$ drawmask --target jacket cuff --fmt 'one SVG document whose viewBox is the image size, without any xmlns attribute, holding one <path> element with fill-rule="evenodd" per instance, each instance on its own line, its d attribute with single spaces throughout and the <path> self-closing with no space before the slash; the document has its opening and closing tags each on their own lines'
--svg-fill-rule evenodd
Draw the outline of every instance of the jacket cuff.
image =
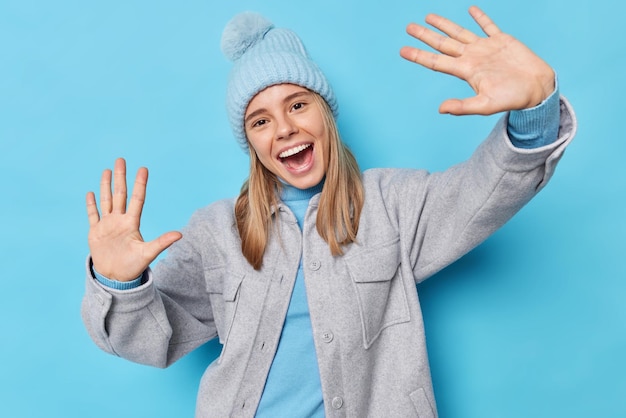
<svg viewBox="0 0 626 418">
<path fill-rule="evenodd" d="M 87 274 L 86 291 L 85 298 L 99 306 L 104 311 L 127 312 L 131 312 L 145 308 L 148 305 L 155 299 L 156 293 L 150 268 L 146 269 L 142 277 L 145 282 L 139 286 L 131 289 L 120 290 L 106 286 L 101 283 L 93 276 L 92 269 L 91 257 L 88 257 L 86 264 Z"/>
</svg>

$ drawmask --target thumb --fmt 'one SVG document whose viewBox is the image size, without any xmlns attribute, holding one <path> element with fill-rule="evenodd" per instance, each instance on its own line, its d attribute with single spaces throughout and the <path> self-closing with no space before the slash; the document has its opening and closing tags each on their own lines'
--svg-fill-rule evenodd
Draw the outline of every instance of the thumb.
<svg viewBox="0 0 626 418">
<path fill-rule="evenodd" d="M 475 96 L 465 99 L 449 99 L 444 101 L 439 108 L 439 112 L 443 114 L 464 115 L 474 115 L 478 114 L 483 115 L 487 115 L 492 113 L 488 107 L 489 103 L 488 99 L 482 96 Z"/>
<path fill-rule="evenodd" d="M 161 253 L 169 247 L 175 242 L 182 238 L 182 234 L 177 231 L 170 231 L 160 236 L 154 240 L 149 242 L 147 248 L 147 252 L 152 259 L 154 259 Z"/>
</svg>

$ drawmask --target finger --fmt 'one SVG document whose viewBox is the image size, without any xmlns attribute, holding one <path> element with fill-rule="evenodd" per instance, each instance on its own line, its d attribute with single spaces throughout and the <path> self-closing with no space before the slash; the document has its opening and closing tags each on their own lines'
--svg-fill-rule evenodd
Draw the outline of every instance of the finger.
<svg viewBox="0 0 626 418">
<path fill-rule="evenodd" d="M 182 234 L 177 231 L 170 231 L 160 236 L 156 239 L 147 243 L 146 255 L 150 260 L 154 260 L 161 253 L 171 246 L 175 242 L 182 238 Z"/>
<path fill-rule="evenodd" d="M 86 206 L 89 225 L 93 226 L 99 222 L 100 218 L 97 207 L 96 202 L 95 196 L 93 192 L 88 192 L 86 198 Z"/>
<path fill-rule="evenodd" d="M 127 193 L 126 180 L 126 164 L 124 159 L 118 158 L 115 162 L 113 177 L 114 183 L 112 201 L 112 211 L 116 213 L 124 213 L 126 208 Z"/>
<path fill-rule="evenodd" d="M 489 100 L 482 96 L 475 96 L 465 99 L 449 99 L 443 102 L 438 111 L 443 114 L 462 115 L 488 115 L 494 113 L 489 107 Z"/>
<path fill-rule="evenodd" d="M 406 30 L 408 34 L 421 41 L 440 52 L 444 53 L 444 54 L 456 57 L 461 55 L 465 45 L 453 39 L 435 32 L 423 26 L 413 23 L 408 25 Z"/>
<path fill-rule="evenodd" d="M 439 54 L 412 47 L 403 47 L 400 51 L 400 55 L 407 60 L 416 63 L 432 70 L 458 76 L 459 70 L 454 64 L 454 59 L 446 55 Z"/>
<path fill-rule="evenodd" d="M 472 43 L 479 39 L 477 35 L 461 26 L 445 18 L 435 14 L 430 14 L 426 16 L 425 22 L 436 28 L 450 37 L 462 43 Z"/>
<path fill-rule="evenodd" d="M 491 36 L 502 32 L 498 27 L 482 10 L 475 6 L 472 6 L 469 10 L 469 12 L 472 17 L 477 23 L 481 28 L 486 35 Z"/>
<path fill-rule="evenodd" d="M 102 174 L 100 185 L 100 208 L 103 216 L 104 216 L 112 212 L 112 206 L 111 183 L 112 173 L 110 169 L 105 169 Z"/>
<path fill-rule="evenodd" d="M 144 166 L 138 170 L 133 187 L 133 189 L 128 208 L 128 214 L 140 218 L 145 200 L 147 183 L 148 179 L 148 171 Z"/>
</svg>

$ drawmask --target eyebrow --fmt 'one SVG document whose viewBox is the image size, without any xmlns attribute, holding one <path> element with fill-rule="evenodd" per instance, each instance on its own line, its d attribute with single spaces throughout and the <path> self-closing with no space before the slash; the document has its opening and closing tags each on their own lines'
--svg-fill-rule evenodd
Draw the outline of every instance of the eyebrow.
<svg viewBox="0 0 626 418">
<path fill-rule="evenodd" d="M 311 92 L 307 91 L 298 91 L 287 96 L 283 99 L 283 103 L 286 103 L 298 97 L 303 96 L 307 96 L 311 94 Z M 260 108 L 250 113 L 244 120 L 244 124 L 249 122 L 252 119 L 258 115 L 267 112 L 267 109 L 263 108 Z"/>
</svg>

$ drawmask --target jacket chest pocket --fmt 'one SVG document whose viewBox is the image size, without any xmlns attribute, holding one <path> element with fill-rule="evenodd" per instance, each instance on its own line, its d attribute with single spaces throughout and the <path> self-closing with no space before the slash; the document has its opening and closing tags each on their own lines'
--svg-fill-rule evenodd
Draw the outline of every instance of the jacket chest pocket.
<svg viewBox="0 0 626 418">
<path fill-rule="evenodd" d="M 214 319 L 217 330 L 220 344 L 225 345 L 237 311 L 239 303 L 239 297 L 241 285 L 244 275 L 230 272 L 225 269 L 212 269 L 205 272 L 205 276 Z"/>
<path fill-rule="evenodd" d="M 346 257 L 345 261 L 354 286 L 362 327 L 365 349 L 369 348 L 385 328 L 396 324 L 408 322 L 410 318 L 407 297 L 400 270 L 400 243 L 397 239 L 386 244 Z"/>
</svg>

